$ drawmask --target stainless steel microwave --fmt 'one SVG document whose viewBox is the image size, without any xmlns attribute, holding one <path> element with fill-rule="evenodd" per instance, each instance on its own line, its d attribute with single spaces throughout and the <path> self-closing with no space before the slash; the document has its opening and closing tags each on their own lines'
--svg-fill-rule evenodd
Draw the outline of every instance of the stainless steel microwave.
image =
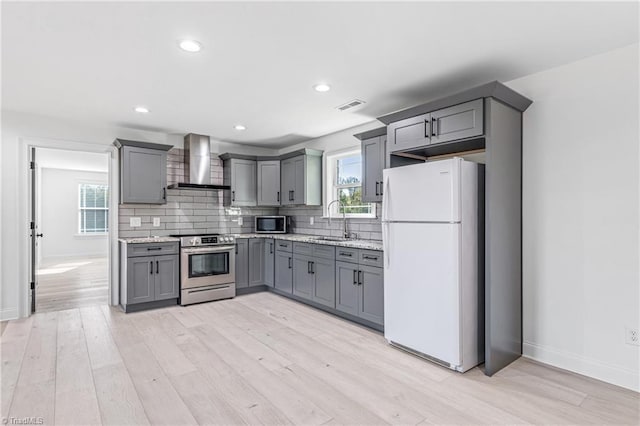
<svg viewBox="0 0 640 426">
<path fill-rule="evenodd" d="M 290 222 L 290 218 L 287 216 L 255 216 L 255 233 L 287 233 L 289 229 Z"/>
</svg>

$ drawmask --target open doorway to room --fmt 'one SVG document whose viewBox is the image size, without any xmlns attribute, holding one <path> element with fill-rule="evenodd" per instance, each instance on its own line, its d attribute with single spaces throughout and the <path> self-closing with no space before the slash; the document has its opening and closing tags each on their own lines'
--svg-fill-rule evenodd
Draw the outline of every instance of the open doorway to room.
<svg viewBox="0 0 640 426">
<path fill-rule="evenodd" d="M 35 272 L 36 291 L 35 312 L 55 311 L 93 305 L 108 304 L 109 300 L 109 171 L 109 157 L 107 153 L 84 152 L 45 148 L 35 148 L 35 177 L 34 196 L 36 221 Z"/>
</svg>

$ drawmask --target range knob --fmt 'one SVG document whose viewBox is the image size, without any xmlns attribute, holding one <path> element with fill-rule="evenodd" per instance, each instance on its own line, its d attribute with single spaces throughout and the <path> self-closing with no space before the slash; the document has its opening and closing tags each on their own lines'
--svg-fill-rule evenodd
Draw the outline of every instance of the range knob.
<svg viewBox="0 0 640 426">
<path fill-rule="evenodd" d="M 233 237 L 229 237 L 229 241 L 232 242 L 234 241 L 234 238 Z"/>
<path fill-rule="evenodd" d="M 231 241 L 230 240 L 230 238 L 228 237 L 224 237 L 224 241 L 227 242 Z"/>
<path fill-rule="evenodd" d="M 198 245 L 200 242 L 198 238 L 197 237 L 193 237 L 195 238 L 190 239 L 190 244 L 193 245 Z"/>
</svg>

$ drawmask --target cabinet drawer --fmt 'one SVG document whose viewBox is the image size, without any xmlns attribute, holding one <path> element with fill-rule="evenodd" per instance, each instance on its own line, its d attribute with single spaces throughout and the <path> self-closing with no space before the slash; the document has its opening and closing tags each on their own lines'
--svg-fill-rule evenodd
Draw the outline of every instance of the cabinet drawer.
<svg viewBox="0 0 640 426">
<path fill-rule="evenodd" d="M 129 244 L 127 248 L 128 257 L 148 256 L 152 256 L 172 254 L 177 254 L 179 250 L 179 244 L 176 242 L 171 242 L 167 243 L 157 243 Z"/>
<path fill-rule="evenodd" d="M 295 254 L 306 255 L 313 255 L 314 248 L 312 244 L 306 243 L 293 242 L 293 251 Z"/>
<path fill-rule="evenodd" d="M 355 263 L 357 264 L 359 260 L 359 249 L 348 248 L 336 247 L 336 260 L 346 262 Z"/>
<path fill-rule="evenodd" d="M 276 251 L 281 251 L 291 253 L 293 248 L 293 243 L 290 241 L 280 240 L 276 239 L 275 241 Z"/>
<path fill-rule="evenodd" d="M 327 259 L 334 260 L 336 255 L 335 247 L 325 245 L 313 244 L 313 256 L 315 257 Z"/>
<path fill-rule="evenodd" d="M 383 251 L 365 250 L 360 250 L 359 263 L 363 265 L 367 265 L 379 267 L 383 267 Z"/>
</svg>

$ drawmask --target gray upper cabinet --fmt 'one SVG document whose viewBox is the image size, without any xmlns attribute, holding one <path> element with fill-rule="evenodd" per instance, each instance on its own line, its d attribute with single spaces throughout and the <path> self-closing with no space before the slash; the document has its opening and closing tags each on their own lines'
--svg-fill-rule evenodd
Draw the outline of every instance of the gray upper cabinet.
<svg viewBox="0 0 640 426">
<path fill-rule="evenodd" d="M 483 127 L 483 98 L 435 111 L 431 113 L 431 144 L 447 142 L 482 135 L 484 131 Z"/>
<path fill-rule="evenodd" d="M 249 240 L 249 254 L 248 259 L 249 281 L 248 286 L 255 286 L 264 285 L 264 263 L 265 259 L 264 255 L 265 249 L 265 244 L 264 239 L 260 238 Z"/>
<path fill-rule="evenodd" d="M 365 202 L 382 202 L 382 195 L 383 171 L 386 155 L 386 136 L 379 136 L 362 140 L 361 148 L 363 164 L 362 168 L 363 172 L 362 180 L 362 200 Z"/>
<path fill-rule="evenodd" d="M 387 127 L 387 150 L 391 152 L 400 151 L 427 145 L 430 143 L 431 129 L 431 114 L 424 114 L 416 117 L 413 117 L 392 123 Z"/>
<path fill-rule="evenodd" d="M 120 203 L 166 204 L 167 173 L 167 152 L 172 146 L 133 141 L 129 141 L 117 139 L 114 144 L 119 147 L 120 165 Z"/>
<path fill-rule="evenodd" d="M 257 161 L 257 206 L 280 206 L 280 184 L 281 180 L 280 171 L 280 160 L 270 160 L 268 161 Z"/>
<path fill-rule="evenodd" d="M 225 204 L 233 206 L 256 206 L 257 165 L 255 160 L 250 160 L 239 158 L 228 158 L 223 161 L 223 178 L 224 184 L 230 186 L 231 190 L 229 195 L 225 194 Z"/>
<path fill-rule="evenodd" d="M 165 256 L 155 256 L 155 300 L 160 300 L 173 298 L 177 298 L 179 295 L 179 265 L 178 256 L 172 255 Z"/>
<path fill-rule="evenodd" d="M 281 205 L 321 205 L 322 171 L 322 151 L 306 149 L 304 154 L 294 156 L 290 158 L 286 158 L 281 161 L 281 178 L 280 195 Z"/>
<path fill-rule="evenodd" d="M 274 288 L 288 293 L 292 293 L 293 289 L 292 285 L 293 281 L 293 254 L 289 251 L 284 251 L 276 250 L 275 257 Z"/>
<path fill-rule="evenodd" d="M 264 239 L 264 284 L 270 287 L 274 287 L 275 271 L 275 251 L 276 253 L 275 243 L 274 239 Z"/>
<path fill-rule="evenodd" d="M 249 254 L 248 239 L 236 239 L 236 254 L 235 258 L 236 266 L 235 264 L 236 280 L 236 288 L 243 288 L 249 286 Z"/>
</svg>

